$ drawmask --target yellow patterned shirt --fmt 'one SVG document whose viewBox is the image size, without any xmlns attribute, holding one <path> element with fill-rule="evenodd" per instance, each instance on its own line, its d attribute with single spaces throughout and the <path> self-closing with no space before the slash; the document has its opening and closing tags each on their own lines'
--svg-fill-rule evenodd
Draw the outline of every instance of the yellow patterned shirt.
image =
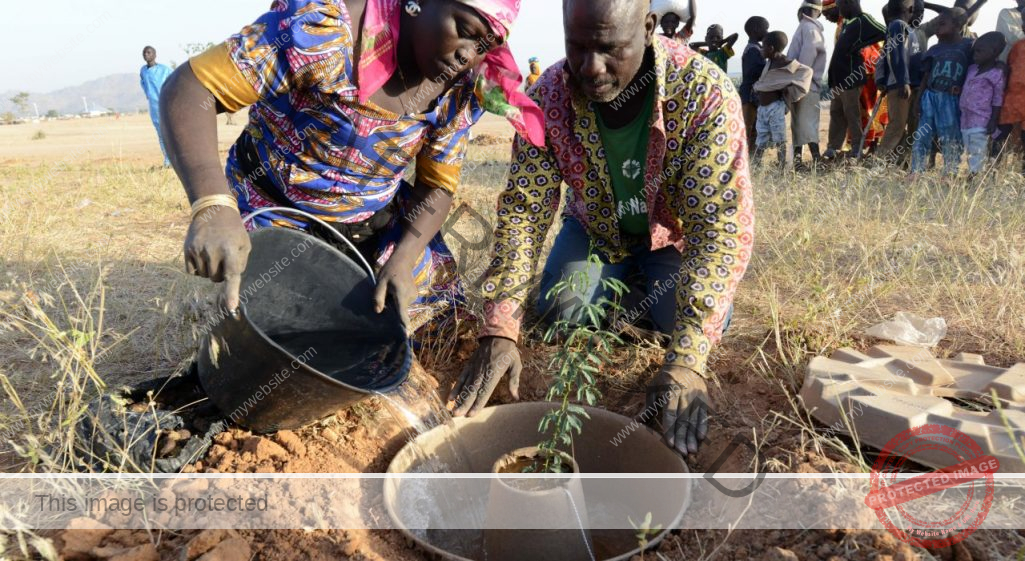
<svg viewBox="0 0 1025 561">
<path fill-rule="evenodd" d="M 750 261 L 754 234 L 753 198 L 748 165 L 746 136 L 739 95 L 725 72 L 690 48 L 663 37 L 655 37 L 653 78 L 657 88 L 645 174 L 645 184 L 652 251 L 674 245 L 684 256 L 676 291 L 677 313 L 667 363 L 681 365 L 703 374 L 711 347 L 718 342 L 737 287 Z M 563 213 L 577 219 L 589 233 L 593 246 L 615 264 L 628 256 L 627 241 L 621 237 L 612 185 L 593 105 L 571 89 L 563 61 L 548 69 L 530 93 L 546 115 L 546 148 L 536 148 L 517 136 L 507 186 L 499 197 L 494 258 L 481 289 L 488 301 L 482 335 L 518 339 L 523 302 L 539 271 L 538 261 L 562 200 L 563 184 L 569 188 Z"/>
</svg>

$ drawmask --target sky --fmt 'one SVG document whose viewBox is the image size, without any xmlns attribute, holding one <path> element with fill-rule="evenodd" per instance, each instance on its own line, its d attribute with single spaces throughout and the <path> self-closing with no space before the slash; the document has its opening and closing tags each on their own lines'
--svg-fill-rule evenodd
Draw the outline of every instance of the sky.
<svg viewBox="0 0 1025 561">
<path fill-rule="evenodd" d="M 34 12 L 32 3 L 7 0 L 8 5 L 0 26 L 0 91 L 17 89 L 33 92 L 47 92 L 115 73 L 137 72 L 143 63 L 140 52 L 149 43 L 156 48 L 160 62 L 183 62 L 187 57 L 181 47 L 191 43 L 219 42 L 255 19 L 271 5 L 269 0 L 46 0 L 44 13 Z M 518 61 L 524 69 L 530 56 L 538 56 L 545 67 L 563 58 L 563 29 L 560 0 L 523 0 L 520 17 L 510 42 Z M 769 19 L 772 29 L 792 34 L 797 25 L 796 11 L 802 0 L 698 0 L 697 36 L 702 37 L 708 25 L 719 22 L 728 34 L 740 32 L 739 46 L 746 42 L 742 24 L 752 15 L 761 15 Z M 993 30 L 999 10 L 1015 5 L 1012 0 L 990 0 L 974 29 L 981 32 Z M 865 9 L 878 17 L 886 0 L 862 0 Z M 730 72 L 739 72 L 739 56 L 731 61 Z M 951 5 L 954 0 L 934 0 Z M 834 28 L 830 23 L 824 22 L 829 32 Z"/>
</svg>

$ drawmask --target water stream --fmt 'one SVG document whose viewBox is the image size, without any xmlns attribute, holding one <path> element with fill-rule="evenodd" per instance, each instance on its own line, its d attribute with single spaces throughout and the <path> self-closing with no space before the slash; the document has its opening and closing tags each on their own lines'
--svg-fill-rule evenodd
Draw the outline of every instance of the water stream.
<svg viewBox="0 0 1025 561">
<path fill-rule="evenodd" d="M 376 394 L 385 408 L 403 429 L 407 442 L 407 447 L 417 460 L 409 473 L 420 474 L 457 474 L 474 472 L 471 457 L 460 439 L 456 437 L 454 420 L 436 391 L 432 386 L 425 372 L 419 368 L 413 368 L 408 380 L 391 392 Z M 419 526 L 431 528 L 462 527 L 482 527 L 486 514 L 486 502 L 463 489 L 454 475 L 451 479 L 427 479 L 407 478 L 399 485 L 401 509 L 414 514 Z M 452 532 L 428 530 L 411 530 L 425 539 L 442 547 L 460 544 L 465 546 L 469 532 L 462 532 L 454 544 L 436 542 L 450 536 Z M 430 431 L 441 431 L 441 439 L 433 440 L 430 448 L 423 446 L 418 437 Z"/>
<path fill-rule="evenodd" d="M 363 336 L 350 332 L 299 333 L 273 336 L 274 340 L 294 356 L 301 356 L 310 349 L 331 349 L 308 358 L 309 366 L 339 381 L 371 393 L 376 397 L 401 429 L 408 449 L 415 458 L 408 474 L 452 474 L 448 479 L 406 477 L 397 487 L 397 506 L 402 512 L 401 517 L 414 534 L 439 548 L 469 558 L 486 558 L 481 528 L 486 527 L 488 495 L 474 490 L 471 484 L 456 474 L 486 472 L 491 466 L 474 465 L 463 439 L 457 438 L 454 421 L 426 372 L 415 364 L 405 382 L 390 391 L 386 389 L 394 384 L 396 373 L 401 372 L 405 358 L 405 349 L 391 341 Z M 427 445 L 419 437 L 431 431 L 441 433 Z M 587 559 L 598 559 L 588 543 Z M 347 345 L 337 345 L 338 340 L 345 340 Z"/>
</svg>

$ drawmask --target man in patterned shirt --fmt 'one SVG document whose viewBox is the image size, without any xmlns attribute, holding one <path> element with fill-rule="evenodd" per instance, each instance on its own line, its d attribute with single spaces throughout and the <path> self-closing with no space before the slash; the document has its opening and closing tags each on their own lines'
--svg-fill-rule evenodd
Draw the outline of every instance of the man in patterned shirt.
<svg viewBox="0 0 1025 561">
<path fill-rule="evenodd" d="M 688 47 L 655 34 L 656 16 L 648 14 L 648 2 L 640 0 L 564 0 L 567 58 L 548 69 L 530 92 L 546 116 L 546 148 L 533 147 L 517 136 L 507 186 L 499 196 L 495 256 L 482 290 L 489 300 L 479 348 L 449 397 L 456 415 L 477 413 L 486 403 L 502 376 L 509 372 L 511 394 L 516 398 L 521 365 L 516 345 L 526 296 L 538 274 L 537 263 L 560 206 L 563 182 L 568 186 L 568 201 L 563 213 L 563 224 L 541 279 L 541 314 L 576 320 L 578 298 L 595 302 L 602 297 L 600 278 L 613 276 L 621 279 L 637 268 L 648 278 L 648 297 L 642 304 L 658 328 L 671 336 L 663 369 L 649 384 L 647 414 L 660 419 L 667 444 L 684 453 L 694 453 L 706 435 L 709 398 L 705 378 L 708 355 L 721 336 L 731 310 L 734 294 L 749 262 L 753 241 L 753 204 L 740 97 L 726 73 Z M 548 291 L 561 277 L 585 269 L 592 287 L 583 294 L 561 294 L 552 302 Z M 592 251 L 602 260 L 602 267 L 588 267 L 587 258 Z"/>
</svg>

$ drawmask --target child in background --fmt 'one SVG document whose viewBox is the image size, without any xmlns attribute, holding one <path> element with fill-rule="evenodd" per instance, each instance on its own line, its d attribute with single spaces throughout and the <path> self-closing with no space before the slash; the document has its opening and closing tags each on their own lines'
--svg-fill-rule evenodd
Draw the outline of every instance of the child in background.
<svg viewBox="0 0 1025 561">
<path fill-rule="evenodd" d="M 885 92 L 890 121 L 885 130 L 879 149 L 879 155 L 894 162 L 900 161 L 901 153 L 907 153 L 903 142 L 910 136 L 908 126 L 914 100 L 921 81 L 920 56 L 921 52 L 919 40 L 909 23 L 914 18 L 915 0 L 890 0 L 887 6 L 888 23 L 886 43 L 883 56 L 876 65 L 876 82 L 879 90 Z"/>
<path fill-rule="evenodd" d="M 742 82 L 739 89 L 747 134 L 749 150 L 754 150 L 756 137 L 756 123 L 758 108 L 758 95 L 753 90 L 753 86 L 759 79 L 765 68 L 766 60 L 762 51 L 762 43 L 769 30 L 769 21 L 762 17 L 756 16 L 749 19 L 745 25 L 745 31 L 749 37 L 749 41 L 742 55 Z"/>
<path fill-rule="evenodd" d="M 735 54 L 733 47 L 740 36 L 735 33 L 725 38 L 723 37 L 724 33 L 723 27 L 717 24 L 713 24 L 707 29 L 705 41 L 692 43 L 690 46 L 717 64 L 723 71 L 727 70 L 728 62 Z"/>
<path fill-rule="evenodd" d="M 656 15 L 664 36 L 685 44 L 689 41 L 692 34 L 696 15 L 696 0 L 652 0 L 650 6 L 651 13 Z"/>
<path fill-rule="evenodd" d="M 801 166 L 804 145 L 808 146 L 814 162 L 820 160 L 820 129 L 821 111 L 820 107 L 822 82 L 828 60 L 824 35 L 824 26 L 818 20 L 821 15 L 823 6 L 821 0 L 804 0 L 798 14 L 799 24 L 788 51 L 787 56 L 813 69 L 812 87 L 808 95 L 793 107 L 791 121 L 795 167 Z"/>
<path fill-rule="evenodd" d="M 962 150 L 960 107 L 960 96 L 971 61 L 972 41 L 961 36 L 965 10 L 953 8 L 939 16 L 937 27 L 938 44 L 929 49 L 923 58 L 924 73 L 920 106 L 920 119 L 913 150 L 912 177 L 926 170 L 926 165 L 934 138 L 938 137 L 944 160 L 945 174 L 954 175 L 960 163 Z"/>
<path fill-rule="evenodd" d="M 989 155 L 990 141 L 996 131 L 1003 103 L 1006 80 L 1004 65 L 999 62 L 999 57 L 1004 50 L 1006 41 L 1000 32 L 990 32 L 977 39 L 973 49 L 974 64 L 969 67 L 960 101 L 962 135 L 968 155 L 970 172 L 974 175 L 979 173 Z"/>
<path fill-rule="evenodd" d="M 530 74 L 526 78 L 527 89 L 532 86 L 540 79 L 542 73 L 539 60 L 537 57 L 531 57 L 529 61 Z"/>
<path fill-rule="evenodd" d="M 1002 130 L 1001 136 L 995 144 L 995 149 L 1002 149 L 1011 135 L 1012 130 L 1016 127 L 1021 128 L 1025 121 L 1025 40 L 1017 42 L 1011 50 L 1008 59 L 1009 77 L 1000 118 L 1000 123 Z M 1022 145 L 1025 146 L 1025 127 L 1021 131 Z"/>
<path fill-rule="evenodd" d="M 753 87 L 759 98 L 759 103 L 756 127 L 757 131 L 755 161 L 760 162 L 766 150 L 772 147 L 777 148 L 780 167 L 786 167 L 786 116 L 788 109 L 805 97 L 810 90 L 814 73 L 811 68 L 787 57 L 785 51 L 788 41 L 786 34 L 780 31 L 773 31 L 766 36 L 763 42 L 763 55 L 769 61 L 760 79 Z"/>
</svg>

